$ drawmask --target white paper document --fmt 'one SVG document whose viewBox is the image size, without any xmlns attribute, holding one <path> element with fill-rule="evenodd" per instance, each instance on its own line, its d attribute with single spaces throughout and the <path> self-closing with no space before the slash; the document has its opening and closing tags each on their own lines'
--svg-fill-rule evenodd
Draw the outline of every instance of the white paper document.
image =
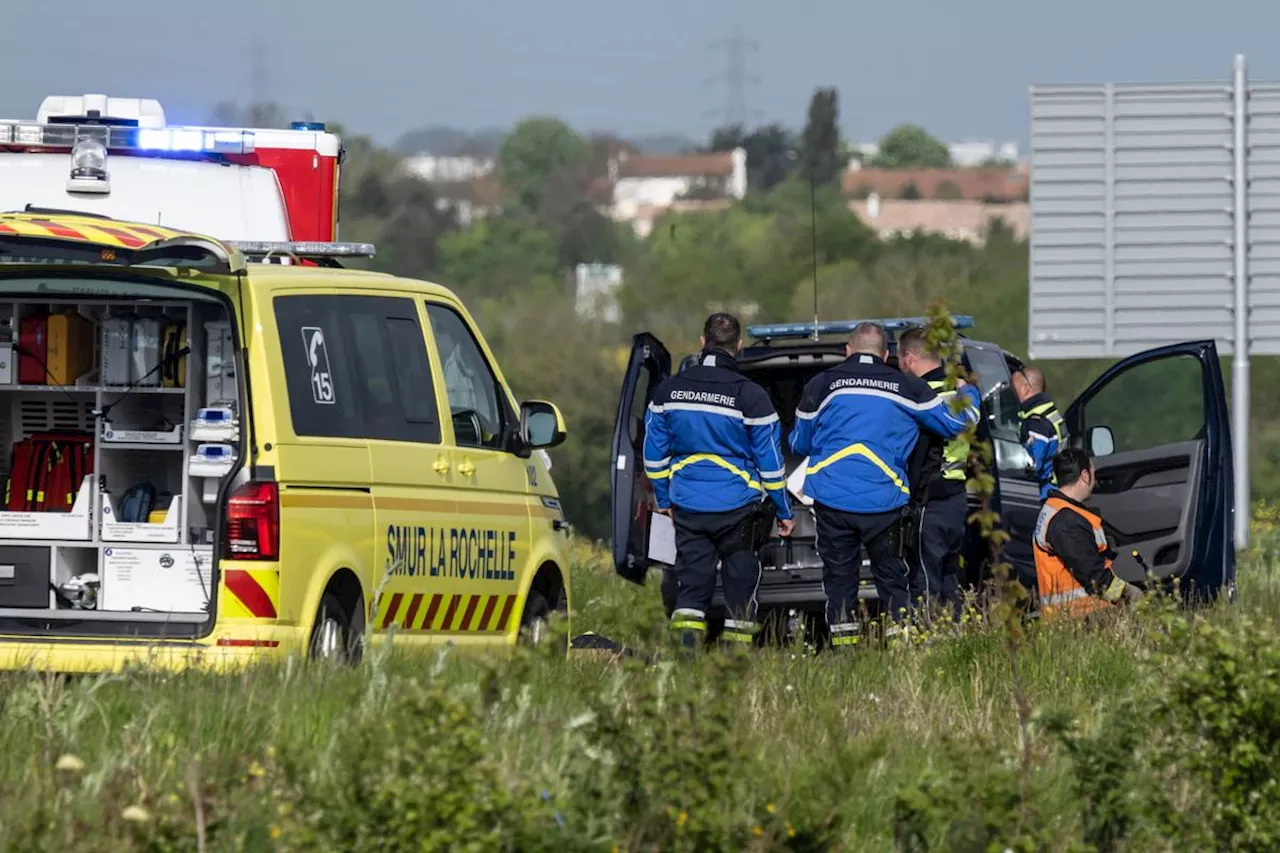
<svg viewBox="0 0 1280 853">
<path fill-rule="evenodd" d="M 803 493 L 803 486 L 805 479 L 805 472 L 808 465 L 808 458 L 806 457 L 796 468 L 787 479 L 787 487 L 788 491 L 806 506 L 812 506 L 814 501 Z"/>
<path fill-rule="evenodd" d="M 654 512 L 651 516 L 648 549 L 648 555 L 651 560 L 669 565 L 675 565 L 676 559 L 676 550 L 674 526 L 670 516 Z"/>
</svg>

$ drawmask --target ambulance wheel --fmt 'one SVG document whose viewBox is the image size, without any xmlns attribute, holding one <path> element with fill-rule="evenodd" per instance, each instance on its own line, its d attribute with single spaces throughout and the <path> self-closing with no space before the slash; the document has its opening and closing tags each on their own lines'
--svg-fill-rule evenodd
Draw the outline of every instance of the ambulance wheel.
<svg viewBox="0 0 1280 853">
<path fill-rule="evenodd" d="M 545 596 L 539 590 L 530 590 L 526 599 L 522 615 L 519 633 L 519 641 L 523 644 L 533 646 L 539 646 L 550 639 L 550 619 L 552 610 Z"/>
<path fill-rule="evenodd" d="M 310 657 L 315 660 L 322 660 L 339 664 L 354 664 L 360 660 L 360 630 L 355 630 L 349 615 L 338 597 L 330 592 L 322 597 L 312 633 L 310 644 Z"/>
</svg>

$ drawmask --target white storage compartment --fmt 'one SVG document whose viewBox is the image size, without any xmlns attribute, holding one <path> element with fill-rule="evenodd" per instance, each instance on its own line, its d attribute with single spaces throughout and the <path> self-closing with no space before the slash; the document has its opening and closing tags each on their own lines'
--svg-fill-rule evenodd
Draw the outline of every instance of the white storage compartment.
<svg viewBox="0 0 1280 853">
<path fill-rule="evenodd" d="M 110 546 L 103 550 L 100 609 L 106 611 L 148 611 L 182 613 L 202 613 L 209 609 L 214 590 L 211 586 L 212 550 L 204 548 L 144 549 Z"/>
<path fill-rule="evenodd" d="M 117 501 L 110 493 L 103 493 L 102 498 L 101 538 L 105 542 L 127 542 L 178 543 L 182 527 L 182 494 L 172 496 L 166 501 L 157 499 L 156 503 L 167 503 L 162 507 L 154 508 L 147 512 L 145 518 L 139 515 L 130 515 L 127 511 L 130 503 L 128 495 Z"/>
<path fill-rule="evenodd" d="M 58 545 L 53 548 L 53 584 L 56 606 L 78 610 L 96 610 L 100 592 L 100 577 L 97 572 L 98 566 L 98 551 L 95 547 Z"/>
<path fill-rule="evenodd" d="M 0 539 L 19 540 L 41 540 L 84 541 L 92 538 L 91 519 L 93 500 L 93 477 L 85 477 L 75 496 L 71 510 L 67 512 L 8 511 L 0 513 Z"/>
<path fill-rule="evenodd" d="M 132 329 L 130 378 L 130 384 L 143 387 L 160 386 L 160 342 L 161 324 L 158 319 L 148 317 L 135 320 Z"/>
<path fill-rule="evenodd" d="M 0 302 L 0 467 L 9 482 L 0 510 L 0 615 L 118 622 L 191 624 L 206 620 L 212 596 L 212 548 L 219 508 L 204 492 L 216 496 L 236 462 L 241 435 L 237 358 L 227 311 L 216 301 L 152 296 L 135 298 L 49 298 Z M 19 359 L 20 329 L 31 337 L 40 331 L 40 318 L 73 315 L 83 319 L 63 322 L 70 347 L 53 351 L 58 361 L 43 367 L 43 375 L 64 385 L 37 384 L 39 370 Z M 38 479 L 28 458 L 25 473 L 15 470 L 15 444 L 30 447 L 46 443 L 73 448 L 79 467 L 59 474 L 59 479 Z M 48 337 L 58 343 L 60 326 Z"/>
<path fill-rule="evenodd" d="M 129 386 L 131 379 L 131 369 L 133 330 L 133 318 L 129 316 L 119 316 L 113 315 L 105 318 L 102 324 L 102 341 L 100 353 L 100 379 L 104 386 Z"/>
<path fill-rule="evenodd" d="M 206 354 L 205 367 L 206 385 L 205 406 L 228 406 L 233 408 L 238 397 L 238 386 L 235 354 L 231 331 L 230 321 L 211 321 L 204 324 L 206 339 Z"/>
</svg>

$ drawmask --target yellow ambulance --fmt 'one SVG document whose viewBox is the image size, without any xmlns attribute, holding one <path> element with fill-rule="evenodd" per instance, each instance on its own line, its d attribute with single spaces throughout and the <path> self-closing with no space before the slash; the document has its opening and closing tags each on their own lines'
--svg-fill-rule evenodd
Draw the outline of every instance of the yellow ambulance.
<svg viewBox="0 0 1280 853">
<path fill-rule="evenodd" d="M 157 226 L 54 211 L 30 211 L 0 215 L 0 436 L 7 488 L 0 514 L 0 667 L 93 672 L 137 661 L 163 666 L 224 665 L 295 655 L 357 661 L 368 643 L 497 645 L 545 639 L 550 615 L 570 608 L 567 528 L 545 450 L 565 440 L 564 420 L 551 402 L 517 402 L 474 321 L 454 293 L 434 284 L 341 267 L 342 257 L 372 255 L 365 244 L 231 243 Z"/>
</svg>

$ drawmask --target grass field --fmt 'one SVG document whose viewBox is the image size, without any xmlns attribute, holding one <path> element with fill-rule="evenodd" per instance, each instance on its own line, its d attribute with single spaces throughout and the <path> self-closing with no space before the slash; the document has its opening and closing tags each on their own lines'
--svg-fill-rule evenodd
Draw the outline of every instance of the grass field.
<svg viewBox="0 0 1280 853">
<path fill-rule="evenodd" d="M 646 666 L 528 652 L 482 656 L 374 654 L 355 672 L 295 666 L 228 676 L 139 674 L 72 680 L 14 674 L 2 677 L 0 851 L 322 850 L 329 851 L 524 850 L 1267 850 L 1280 841 L 1280 797 L 1271 767 L 1280 767 L 1280 592 L 1273 531 L 1264 523 L 1259 549 L 1241 566 L 1240 602 L 1193 617 L 1160 609 L 1088 631 L 1072 626 L 1029 629 L 1014 652 L 1022 690 L 1015 691 L 1007 633 L 993 626 L 915 649 L 836 656 L 781 650 Z M 645 649 L 655 649 L 662 618 L 656 585 L 642 590 L 614 578 L 600 555 L 583 547 L 575 581 L 575 633 L 592 629 Z"/>
</svg>

